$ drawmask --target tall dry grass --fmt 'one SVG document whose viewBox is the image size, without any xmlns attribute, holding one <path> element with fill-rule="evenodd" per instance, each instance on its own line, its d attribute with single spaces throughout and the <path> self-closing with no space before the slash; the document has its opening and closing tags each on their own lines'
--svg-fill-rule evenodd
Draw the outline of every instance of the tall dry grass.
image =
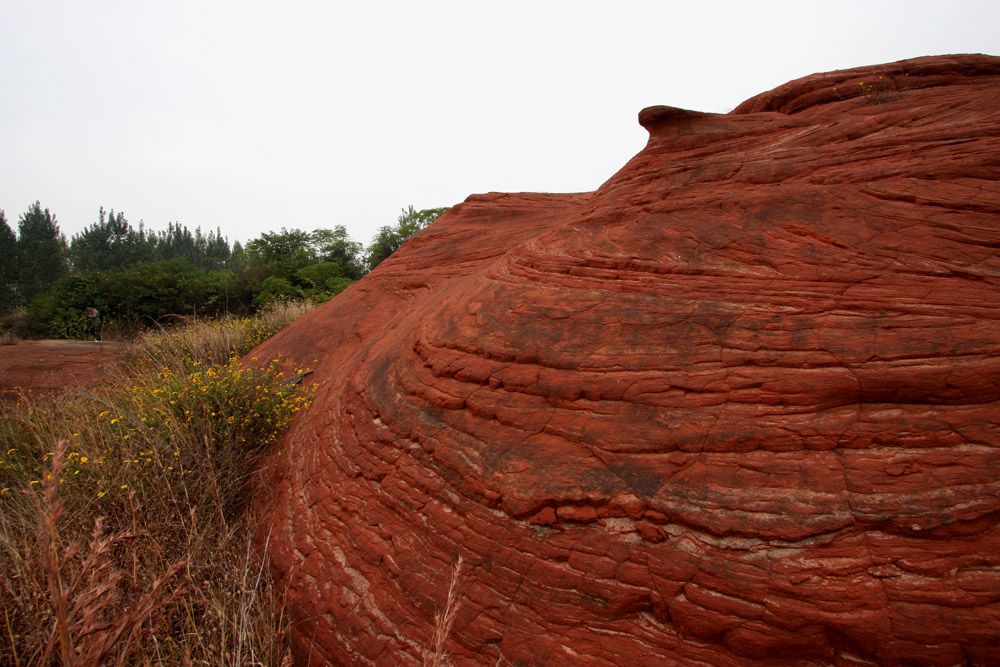
<svg viewBox="0 0 1000 667">
<path fill-rule="evenodd" d="M 433 630 L 429 647 L 424 650 L 422 658 L 422 667 L 448 667 L 452 664 L 445 649 L 445 644 L 454 623 L 460 604 L 460 584 L 463 574 L 463 557 L 459 555 L 451 573 L 444 605 L 440 611 L 435 614 Z"/>
<path fill-rule="evenodd" d="M 274 308 L 259 319 L 200 322 L 184 328 L 143 337 L 130 349 L 121 374 L 102 388 L 22 401 L 0 416 L 0 625 L 0 665 L 288 665 L 287 620 L 267 575 L 266 554 L 253 550 L 249 536 L 255 519 L 247 512 L 256 491 L 253 474 L 260 460 L 288 427 L 297 412 L 308 407 L 311 387 L 299 381 L 301 373 L 284 374 L 278 367 L 242 368 L 236 358 L 302 313 L 299 307 Z"/>
<path fill-rule="evenodd" d="M 185 367 L 192 361 L 198 361 L 204 364 L 224 364 L 234 356 L 242 356 L 271 336 L 315 307 L 307 302 L 291 301 L 273 301 L 253 317 L 231 317 L 218 320 L 189 321 L 186 325 L 144 333 L 131 345 L 125 357 L 127 366 L 131 371 L 148 371 L 150 366 L 157 370 L 167 367 L 175 371 Z"/>
</svg>

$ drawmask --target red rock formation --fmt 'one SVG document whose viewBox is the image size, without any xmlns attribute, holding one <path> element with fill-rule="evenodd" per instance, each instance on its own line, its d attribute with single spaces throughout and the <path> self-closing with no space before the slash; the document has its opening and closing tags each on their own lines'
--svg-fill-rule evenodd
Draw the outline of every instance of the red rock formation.
<svg viewBox="0 0 1000 667">
<path fill-rule="evenodd" d="M 639 115 L 651 135 L 647 147 L 595 193 L 570 195 L 493 194 L 470 197 L 408 243 L 362 282 L 254 352 L 312 365 L 321 385 L 311 412 L 286 441 L 274 475 L 270 548 L 277 574 L 289 592 L 296 650 L 303 663 L 417 665 L 458 554 L 467 564 L 458 614 L 446 647 L 457 664 L 569 665 L 999 664 L 1000 647 L 1000 58 L 951 55 L 810 76 L 749 100 L 725 116 L 655 106 Z"/>
</svg>

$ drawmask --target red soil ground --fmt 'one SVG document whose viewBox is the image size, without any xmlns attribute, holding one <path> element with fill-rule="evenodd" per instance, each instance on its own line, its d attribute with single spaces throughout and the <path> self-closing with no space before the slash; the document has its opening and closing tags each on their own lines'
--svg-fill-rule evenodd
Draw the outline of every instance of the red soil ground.
<svg viewBox="0 0 1000 667">
<path fill-rule="evenodd" d="M 69 387 L 83 387 L 96 385 L 120 357 L 123 347 L 122 343 L 61 340 L 43 340 L 39 341 L 20 341 L 14 344 L 0 346 L 0 400 L 12 400 L 24 393 L 35 394 L 62 390 Z"/>
</svg>

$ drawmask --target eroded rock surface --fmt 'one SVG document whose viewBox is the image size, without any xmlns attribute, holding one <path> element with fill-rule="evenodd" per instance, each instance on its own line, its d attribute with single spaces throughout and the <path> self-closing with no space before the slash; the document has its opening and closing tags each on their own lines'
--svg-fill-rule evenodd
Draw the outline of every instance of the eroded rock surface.
<svg viewBox="0 0 1000 667">
<path fill-rule="evenodd" d="M 123 344 L 115 342 L 99 342 L 68 340 L 39 340 L 35 341 L 21 341 L 8 345 L 0 345 L 0 406 L 6 401 L 17 401 L 21 396 L 57 392 L 72 387 L 84 387 L 98 385 L 109 370 L 121 357 Z"/>
<path fill-rule="evenodd" d="M 724 116 L 657 107 L 639 114 L 650 135 L 648 146 L 593 194 L 493 194 L 470 197 L 408 243 L 367 278 L 253 353 L 311 365 L 321 386 L 310 413 L 287 440 L 274 472 L 269 549 L 282 585 L 287 585 L 296 651 L 303 663 L 417 665 L 458 554 L 466 561 L 460 608 L 446 649 L 461 664 L 570 665 L 757 664 L 998 664 L 1000 654 L 1000 58 L 952 55 L 810 76 L 754 98 Z"/>
</svg>

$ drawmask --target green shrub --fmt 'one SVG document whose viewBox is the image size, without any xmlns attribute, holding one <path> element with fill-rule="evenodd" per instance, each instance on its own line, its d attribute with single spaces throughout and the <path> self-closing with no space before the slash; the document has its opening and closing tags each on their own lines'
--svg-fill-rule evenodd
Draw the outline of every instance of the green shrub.
<svg viewBox="0 0 1000 667">
<path fill-rule="evenodd" d="M 264 306 L 269 303 L 276 301 L 298 300 L 303 298 L 302 290 L 287 279 L 275 276 L 267 277 L 261 284 L 258 293 L 254 298 L 254 303 L 260 306 Z"/>
</svg>

